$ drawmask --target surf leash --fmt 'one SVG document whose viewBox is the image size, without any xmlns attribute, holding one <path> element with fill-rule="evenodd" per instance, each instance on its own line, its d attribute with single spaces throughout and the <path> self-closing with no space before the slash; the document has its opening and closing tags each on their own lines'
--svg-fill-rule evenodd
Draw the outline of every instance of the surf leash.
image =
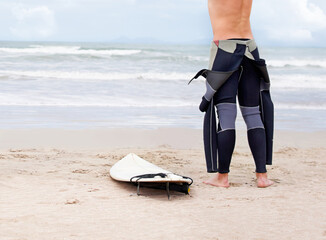
<svg viewBox="0 0 326 240">
<path fill-rule="evenodd" d="M 163 178 L 167 177 L 167 174 L 163 173 L 158 173 L 154 174 L 146 174 L 135 176 L 130 179 L 130 182 L 134 182 L 132 180 L 136 178 L 137 178 L 135 182 L 136 183 L 138 183 L 139 180 L 145 178 L 153 178 L 157 176 L 161 176 L 159 177 Z"/>
</svg>

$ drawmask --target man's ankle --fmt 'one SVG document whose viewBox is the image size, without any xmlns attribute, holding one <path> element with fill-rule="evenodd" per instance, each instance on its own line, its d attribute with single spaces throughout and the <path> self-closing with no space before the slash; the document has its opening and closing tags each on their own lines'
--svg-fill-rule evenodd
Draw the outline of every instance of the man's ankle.
<svg viewBox="0 0 326 240">
<path fill-rule="evenodd" d="M 228 173 L 218 173 L 218 179 L 221 180 L 228 180 Z"/>
<path fill-rule="evenodd" d="M 256 177 L 259 178 L 267 178 L 267 172 L 261 173 L 256 172 Z"/>
</svg>

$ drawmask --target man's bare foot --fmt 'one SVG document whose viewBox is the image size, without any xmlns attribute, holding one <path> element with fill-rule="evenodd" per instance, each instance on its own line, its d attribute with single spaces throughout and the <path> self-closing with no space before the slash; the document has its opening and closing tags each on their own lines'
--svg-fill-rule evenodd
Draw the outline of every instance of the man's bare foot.
<svg viewBox="0 0 326 240">
<path fill-rule="evenodd" d="M 268 179 L 267 174 L 268 173 L 256 173 L 257 181 L 257 187 L 261 188 L 265 188 L 270 186 L 274 184 L 274 182 Z"/>
<path fill-rule="evenodd" d="M 220 174 L 222 173 L 217 173 L 217 174 L 213 176 L 213 177 L 208 180 L 203 182 L 203 183 L 214 186 L 219 187 L 223 187 L 228 188 L 230 186 L 228 180 L 228 173 Z"/>
</svg>

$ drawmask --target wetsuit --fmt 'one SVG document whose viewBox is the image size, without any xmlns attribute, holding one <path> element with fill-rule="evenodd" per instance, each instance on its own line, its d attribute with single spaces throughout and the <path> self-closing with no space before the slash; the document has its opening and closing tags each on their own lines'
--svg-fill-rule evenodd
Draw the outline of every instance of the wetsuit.
<svg viewBox="0 0 326 240">
<path fill-rule="evenodd" d="M 265 61 L 259 57 L 259 52 L 254 40 L 246 39 L 231 39 L 212 42 L 210 53 L 209 69 L 200 70 L 192 80 L 201 76 L 206 77 L 206 93 L 203 97 L 199 109 L 205 113 L 203 130 L 206 162 L 208 172 L 228 173 L 235 144 L 235 122 L 237 113 L 236 100 L 237 95 L 241 112 L 247 127 L 247 133 L 249 145 L 254 158 L 257 173 L 262 173 L 266 172 L 266 164 L 272 164 L 273 126 L 273 104 L 271 100 L 269 91 L 270 83 L 266 67 Z M 215 110 L 218 117 L 218 124 L 216 124 L 216 119 Z"/>
</svg>

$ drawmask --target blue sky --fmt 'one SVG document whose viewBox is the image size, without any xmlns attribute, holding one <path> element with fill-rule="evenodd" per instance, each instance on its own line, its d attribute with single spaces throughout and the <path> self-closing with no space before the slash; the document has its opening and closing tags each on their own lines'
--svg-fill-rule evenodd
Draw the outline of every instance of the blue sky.
<svg viewBox="0 0 326 240">
<path fill-rule="evenodd" d="M 206 0 L 47 0 L 24 0 L 20 1 L 10 0 L 0 0 L 0 40 L 31 41 L 70 41 L 125 42 L 150 43 L 154 42 L 173 43 L 208 43 L 212 38 Z M 260 44 L 268 46 L 301 46 L 326 47 L 326 0 L 254 0 L 251 21 L 254 34 L 256 39 Z"/>
</svg>

